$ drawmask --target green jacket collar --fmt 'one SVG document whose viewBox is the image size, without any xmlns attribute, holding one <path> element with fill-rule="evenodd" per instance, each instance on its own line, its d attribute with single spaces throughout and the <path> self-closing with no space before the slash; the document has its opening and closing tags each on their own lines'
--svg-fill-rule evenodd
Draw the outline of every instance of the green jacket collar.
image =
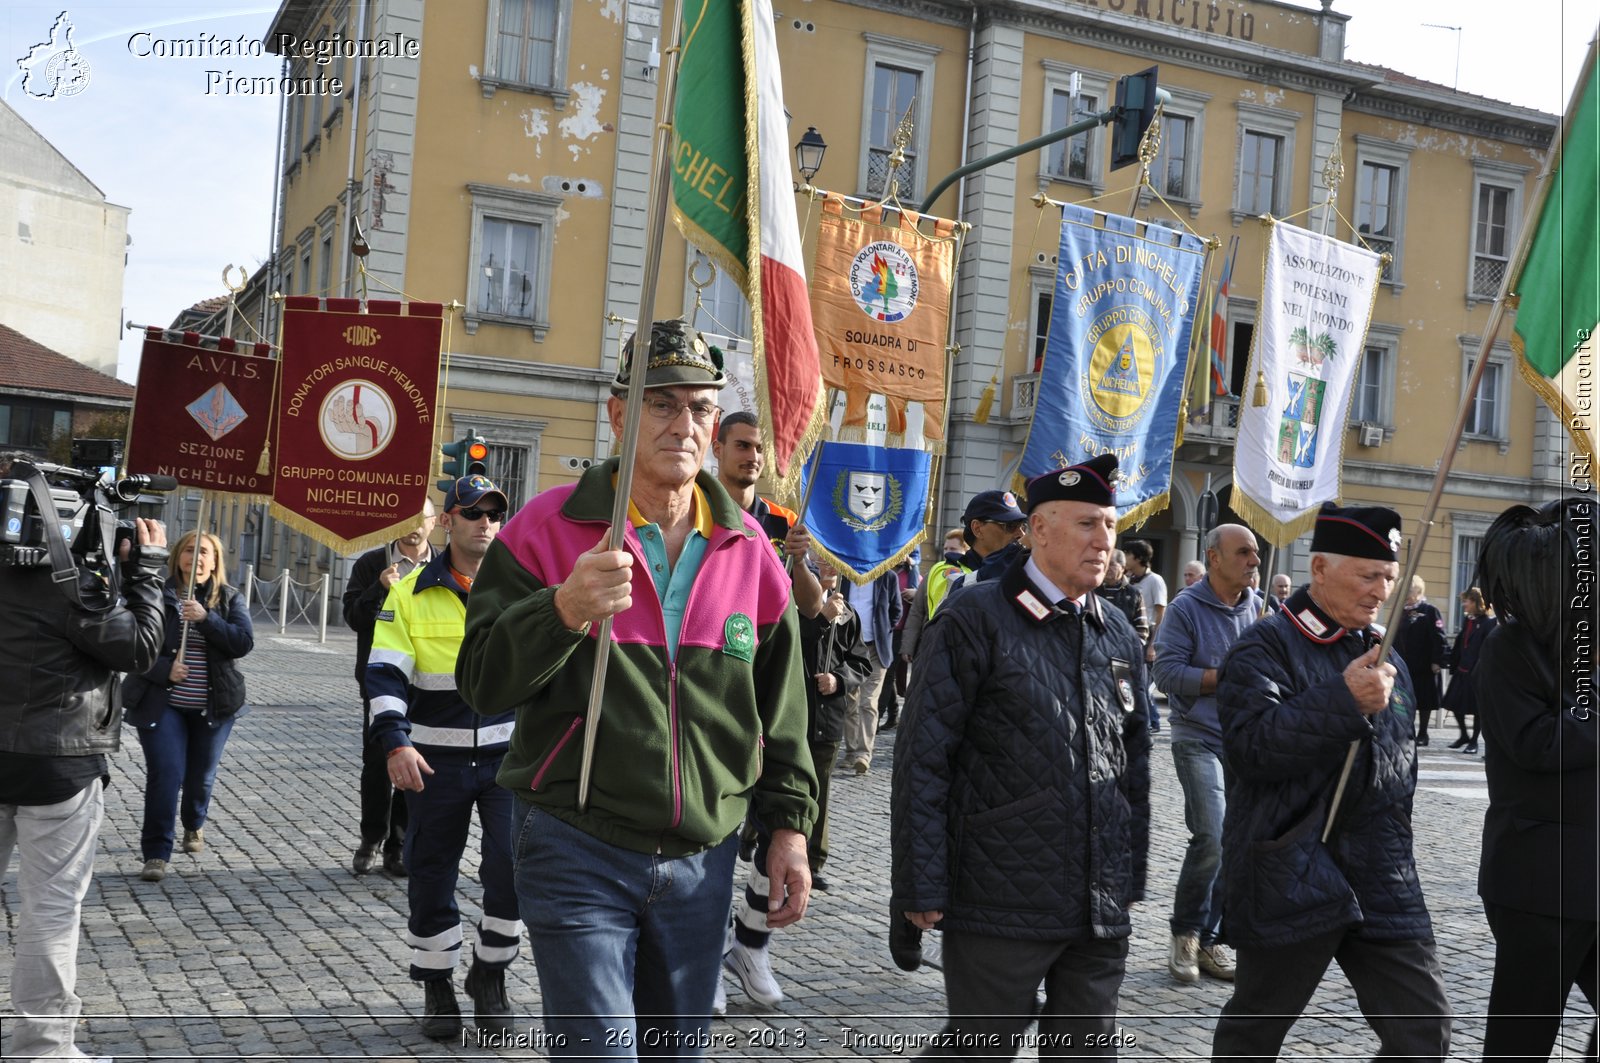
<svg viewBox="0 0 1600 1063">
<path fill-rule="evenodd" d="M 619 468 L 620 458 L 613 457 L 590 467 L 580 478 L 575 489 L 562 506 L 561 513 L 570 520 L 590 522 L 595 521 L 610 523 L 615 496 L 612 480 Z M 741 533 L 749 537 L 754 535 L 744 526 L 743 513 L 715 476 L 702 469 L 695 478 L 710 505 L 713 523 L 728 530 Z"/>
</svg>

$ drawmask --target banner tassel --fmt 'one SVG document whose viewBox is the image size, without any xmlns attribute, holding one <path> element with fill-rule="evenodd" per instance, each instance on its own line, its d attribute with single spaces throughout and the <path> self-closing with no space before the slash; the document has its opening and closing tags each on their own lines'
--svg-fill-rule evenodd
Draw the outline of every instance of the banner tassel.
<svg viewBox="0 0 1600 1063">
<path fill-rule="evenodd" d="M 1268 387 L 1263 372 L 1258 370 L 1255 383 L 1253 388 L 1251 404 L 1255 407 L 1266 407 L 1269 402 L 1269 396 Z"/>
<path fill-rule="evenodd" d="M 988 423 L 992 412 L 996 397 L 998 370 L 985 387 L 980 395 L 974 417 L 975 423 L 982 425 Z"/>
<path fill-rule="evenodd" d="M 262 476 L 270 475 L 271 470 L 270 445 L 270 440 L 264 444 L 258 463 L 256 470 L 257 475 Z"/>
</svg>

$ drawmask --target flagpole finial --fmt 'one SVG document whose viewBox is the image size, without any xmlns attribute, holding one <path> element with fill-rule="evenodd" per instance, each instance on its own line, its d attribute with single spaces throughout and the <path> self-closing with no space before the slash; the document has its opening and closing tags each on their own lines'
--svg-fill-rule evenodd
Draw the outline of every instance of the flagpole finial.
<svg viewBox="0 0 1600 1063">
<path fill-rule="evenodd" d="M 1321 183 L 1326 191 L 1321 230 L 1324 236 L 1328 235 L 1331 228 L 1331 220 L 1335 211 L 1335 202 L 1345 174 L 1345 168 L 1342 156 L 1342 131 L 1334 139 L 1332 146 L 1321 173 Z"/>
<path fill-rule="evenodd" d="M 914 123 L 912 115 L 915 104 L 915 99 L 908 107 L 897 126 L 892 139 L 893 149 L 887 161 L 888 167 L 885 201 L 898 201 L 899 184 L 898 171 L 906 163 L 905 150 L 913 141 Z"/>
</svg>

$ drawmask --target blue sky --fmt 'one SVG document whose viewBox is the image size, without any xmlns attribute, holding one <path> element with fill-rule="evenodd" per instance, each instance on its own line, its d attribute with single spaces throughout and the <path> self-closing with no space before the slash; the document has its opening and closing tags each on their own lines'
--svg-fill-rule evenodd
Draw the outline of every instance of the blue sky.
<svg viewBox="0 0 1600 1063">
<path fill-rule="evenodd" d="M 6 0 L 0 7 L 0 95 L 115 202 L 131 208 L 129 258 L 124 289 L 124 320 L 163 325 L 192 302 L 222 293 L 221 271 L 229 262 L 252 271 L 264 260 L 272 241 L 271 211 L 278 98 L 208 92 L 207 70 L 229 71 L 241 77 L 276 77 L 278 57 L 141 58 L 151 39 L 263 37 L 278 6 L 245 0 L 74 3 L 65 7 L 74 25 L 74 44 L 90 65 L 89 82 L 77 95 L 38 99 L 24 92 L 16 61 L 46 39 L 64 4 Z M 1346 43 L 1349 58 L 1385 65 L 1449 85 L 1456 81 L 1458 39 L 1460 89 L 1554 112 L 1562 109 L 1600 15 L 1600 0 L 1454 0 L 1336 0 L 1334 9 L 1352 15 Z M 124 337 L 120 375 L 131 381 L 136 371 L 138 337 Z M 1463 27 L 1460 32 L 1423 26 L 1429 21 Z"/>
</svg>

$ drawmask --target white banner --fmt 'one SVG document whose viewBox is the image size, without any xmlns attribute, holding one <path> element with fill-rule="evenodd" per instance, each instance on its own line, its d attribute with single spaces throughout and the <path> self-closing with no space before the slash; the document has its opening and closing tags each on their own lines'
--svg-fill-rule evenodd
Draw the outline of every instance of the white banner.
<svg viewBox="0 0 1600 1063">
<path fill-rule="evenodd" d="M 1263 289 L 1253 341 L 1251 368 L 1239 409 L 1232 507 L 1272 544 L 1283 546 L 1310 528 L 1320 504 L 1340 498 L 1340 470 L 1347 417 L 1381 270 L 1379 254 L 1281 222 L 1274 222 L 1266 250 Z M 1255 406 L 1252 395 L 1263 380 L 1269 397 L 1266 406 Z"/>
</svg>

